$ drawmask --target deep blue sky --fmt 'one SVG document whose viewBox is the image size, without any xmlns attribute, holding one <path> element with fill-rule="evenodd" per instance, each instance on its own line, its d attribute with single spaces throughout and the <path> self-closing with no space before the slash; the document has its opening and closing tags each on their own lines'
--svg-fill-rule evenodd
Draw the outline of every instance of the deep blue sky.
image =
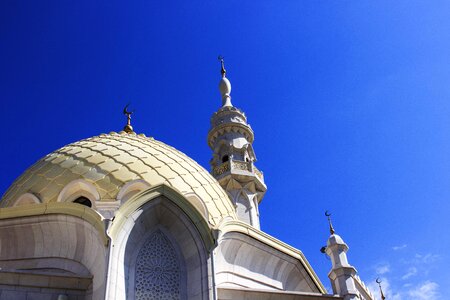
<svg viewBox="0 0 450 300">
<path fill-rule="evenodd" d="M 0 3 L 0 94 L 1 104 L 0 192 L 4 192 L 14 179 L 40 157 L 68 143 L 105 132 L 118 131 L 124 126 L 123 107 L 129 101 L 136 110 L 133 121 L 135 129 L 178 148 L 207 168 L 211 153 L 206 143 L 210 116 L 221 104 L 217 86 L 220 78 L 218 54 L 224 55 L 232 90 L 232 103 L 245 111 L 256 135 L 254 146 L 258 160 L 257 165 L 265 174 L 268 191 L 260 207 L 262 230 L 302 250 L 326 286 L 330 286 L 327 276 L 331 263 L 318 251 L 328 237 L 326 220 L 322 213 L 327 209 L 332 212 L 336 230 L 350 246 L 349 259 L 368 283 L 378 276 L 384 278 L 391 299 L 423 299 L 414 295 L 418 290 L 426 291 L 427 299 L 437 299 L 450 284 L 449 267 L 450 161 L 450 2 L 444 1 L 80 1 L 4 1 Z"/>
</svg>

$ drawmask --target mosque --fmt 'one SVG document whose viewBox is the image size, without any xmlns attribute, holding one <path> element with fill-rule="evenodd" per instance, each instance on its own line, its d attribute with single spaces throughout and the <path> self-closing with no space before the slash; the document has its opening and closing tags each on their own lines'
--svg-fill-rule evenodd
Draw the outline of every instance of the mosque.
<svg viewBox="0 0 450 300">
<path fill-rule="evenodd" d="M 348 247 L 341 237 L 335 233 L 330 221 L 330 235 L 323 250 L 331 259 L 329 278 L 334 293 L 328 293 L 302 252 L 261 231 L 258 206 L 266 191 L 264 175 L 255 165 L 256 157 L 253 147 L 254 133 L 244 113 L 231 104 L 231 88 L 222 59 L 221 78 L 219 83 L 222 105 L 211 117 L 211 127 L 207 137 L 212 153 L 210 173 L 189 157 L 172 147 L 145 135 L 135 133 L 131 124 L 131 112 L 123 109 L 129 120 L 123 131 L 102 134 L 67 145 L 43 157 L 16 179 L 3 196 L 0 205 L 0 300 L 83 299 L 169 299 L 326 300 L 375 299 L 347 260 Z"/>
</svg>

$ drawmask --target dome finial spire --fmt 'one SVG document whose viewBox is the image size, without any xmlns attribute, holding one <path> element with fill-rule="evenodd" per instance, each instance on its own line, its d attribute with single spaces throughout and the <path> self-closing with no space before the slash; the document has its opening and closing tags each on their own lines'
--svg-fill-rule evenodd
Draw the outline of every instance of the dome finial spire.
<svg viewBox="0 0 450 300">
<path fill-rule="evenodd" d="M 127 116 L 127 124 L 124 128 L 123 130 L 127 133 L 132 133 L 133 131 L 133 127 L 131 125 L 131 116 L 134 112 L 134 110 L 132 111 L 128 111 L 127 109 L 129 105 L 129 103 L 124 107 L 123 112 L 123 114 Z"/>
<path fill-rule="evenodd" d="M 332 224 L 330 216 L 332 216 L 330 215 L 332 214 L 327 211 L 329 210 L 325 211 L 325 216 L 327 217 L 329 224 L 329 228 L 331 236 L 332 235 L 336 232 L 335 231 Z"/>
<path fill-rule="evenodd" d="M 221 63 L 221 71 L 222 77 L 219 83 L 219 89 L 222 99 L 222 107 L 232 107 L 230 94 L 231 92 L 231 85 L 230 81 L 226 78 L 226 71 L 224 65 L 224 57 L 220 55 L 219 54 L 218 59 Z"/>
<path fill-rule="evenodd" d="M 378 283 L 380 291 L 381 297 L 382 300 L 385 300 L 386 299 L 383 292 L 381 285 L 381 281 L 382 282 L 378 277 L 376 280 L 376 283 Z"/>
</svg>

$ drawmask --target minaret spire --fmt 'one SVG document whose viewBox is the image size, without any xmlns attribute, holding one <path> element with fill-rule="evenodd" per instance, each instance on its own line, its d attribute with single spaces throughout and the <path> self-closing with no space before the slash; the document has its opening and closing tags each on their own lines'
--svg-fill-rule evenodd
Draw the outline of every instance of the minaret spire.
<svg viewBox="0 0 450 300">
<path fill-rule="evenodd" d="M 378 283 L 380 291 L 381 297 L 382 300 L 385 300 L 386 299 L 383 292 L 381 285 L 382 280 L 381 282 L 378 277 L 376 280 L 376 283 Z"/>
<path fill-rule="evenodd" d="M 226 70 L 224 66 L 224 57 L 220 55 L 219 54 L 218 59 L 221 63 L 221 70 L 222 78 L 226 77 Z"/>
<path fill-rule="evenodd" d="M 222 107 L 232 107 L 230 92 L 231 94 L 231 85 L 230 81 L 226 78 L 226 70 L 224 66 L 224 58 L 223 56 L 219 56 L 218 58 L 221 64 L 221 73 L 222 77 L 219 83 L 219 89 L 222 99 Z"/>
<path fill-rule="evenodd" d="M 329 223 L 329 227 L 330 233 L 331 235 L 335 234 L 335 231 L 332 224 L 331 220 L 330 216 L 331 218 L 331 213 L 330 213 L 327 211 L 329 210 L 325 211 L 325 217 L 326 215 Z"/>
</svg>

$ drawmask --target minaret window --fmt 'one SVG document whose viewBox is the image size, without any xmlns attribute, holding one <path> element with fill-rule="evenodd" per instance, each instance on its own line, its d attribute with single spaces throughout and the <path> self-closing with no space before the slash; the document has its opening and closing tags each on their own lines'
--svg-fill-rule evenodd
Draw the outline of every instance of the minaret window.
<svg viewBox="0 0 450 300">
<path fill-rule="evenodd" d="M 90 207 L 92 207 L 92 203 L 91 202 L 88 198 L 82 196 L 80 197 L 79 197 L 72 202 L 75 203 L 76 203 Z"/>
<path fill-rule="evenodd" d="M 222 161 L 223 163 L 228 161 L 229 160 L 229 156 L 227 155 L 225 155 L 222 157 Z"/>
</svg>

